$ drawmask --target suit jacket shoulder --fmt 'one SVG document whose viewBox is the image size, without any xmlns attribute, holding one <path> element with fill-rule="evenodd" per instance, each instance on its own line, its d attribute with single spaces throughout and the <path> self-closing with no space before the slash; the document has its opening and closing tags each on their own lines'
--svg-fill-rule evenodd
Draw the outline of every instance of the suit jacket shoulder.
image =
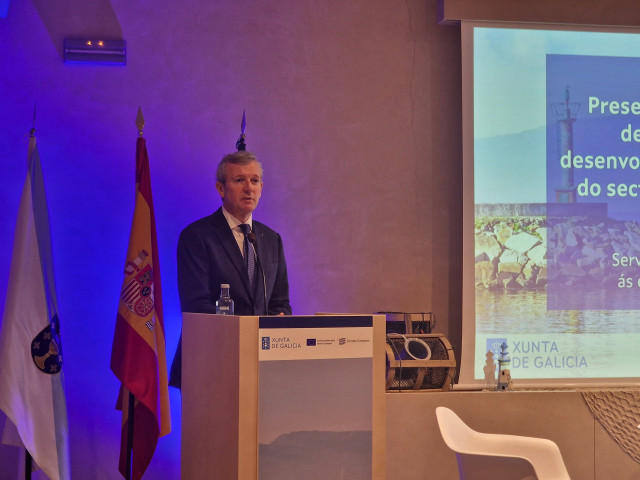
<svg viewBox="0 0 640 480">
<path fill-rule="evenodd" d="M 184 228 L 178 239 L 177 256 L 178 289 L 182 311 L 201 313 L 215 313 L 215 302 L 220 293 L 220 284 L 227 283 L 231 285 L 232 298 L 237 302 L 237 314 L 250 314 L 242 310 L 245 304 L 250 302 L 249 294 L 245 290 L 249 289 L 241 252 L 220 208 L 211 215 L 195 221 Z"/>
</svg>

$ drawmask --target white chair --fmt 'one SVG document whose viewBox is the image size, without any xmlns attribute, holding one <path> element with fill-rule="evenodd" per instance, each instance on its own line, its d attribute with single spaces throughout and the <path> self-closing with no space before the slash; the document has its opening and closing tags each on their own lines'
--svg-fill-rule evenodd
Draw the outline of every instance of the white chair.
<svg viewBox="0 0 640 480">
<path fill-rule="evenodd" d="M 515 479 L 560 480 L 570 480 L 558 446 L 551 440 L 531 437 L 497 434 L 480 433 L 470 428 L 450 409 L 441 406 L 436 408 L 436 416 L 442 436 L 447 446 L 456 453 L 461 480 L 499 478 L 505 480 Z"/>
</svg>

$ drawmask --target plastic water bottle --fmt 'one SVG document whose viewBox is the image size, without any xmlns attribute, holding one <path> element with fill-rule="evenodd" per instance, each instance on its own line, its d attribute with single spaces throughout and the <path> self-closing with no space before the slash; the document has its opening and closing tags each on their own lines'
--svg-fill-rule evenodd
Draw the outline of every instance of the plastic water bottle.
<svg viewBox="0 0 640 480">
<path fill-rule="evenodd" d="M 230 288 L 230 284 L 221 284 L 221 294 L 219 298 L 216 302 L 216 313 L 220 315 L 234 315 L 234 303 L 229 293 Z"/>
</svg>

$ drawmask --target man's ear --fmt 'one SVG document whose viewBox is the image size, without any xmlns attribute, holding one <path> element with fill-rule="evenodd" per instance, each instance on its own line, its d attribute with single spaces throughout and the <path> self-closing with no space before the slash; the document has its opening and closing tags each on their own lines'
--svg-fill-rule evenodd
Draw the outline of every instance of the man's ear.
<svg viewBox="0 0 640 480">
<path fill-rule="evenodd" d="M 223 184 L 220 182 L 216 182 L 216 189 L 219 194 L 221 198 L 224 198 L 224 184 Z"/>
</svg>

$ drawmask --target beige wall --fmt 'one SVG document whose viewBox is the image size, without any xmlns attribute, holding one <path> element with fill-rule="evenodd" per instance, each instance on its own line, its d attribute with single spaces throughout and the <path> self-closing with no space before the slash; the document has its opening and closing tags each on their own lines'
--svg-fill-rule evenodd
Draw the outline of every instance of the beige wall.
<svg viewBox="0 0 640 480">
<path fill-rule="evenodd" d="M 220 204 L 213 188 L 213 165 L 235 145 L 243 109 L 247 111 L 247 144 L 262 160 L 266 171 L 264 194 L 255 216 L 280 232 L 285 242 L 294 314 L 319 312 L 434 311 L 438 320 L 437 329 L 459 344 L 461 300 L 461 124 L 459 27 L 437 25 L 436 0 L 287 0 L 83 1 L 13 0 L 6 19 L 0 19 L 0 156 L 2 163 L 0 202 L 7 215 L 0 229 L 0 247 L 9 253 L 27 149 L 21 140 L 32 124 L 33 106 L 37 102 L 37 134 L 47 182 L 63 335 L 73 472 L 77 478 L 116 478 L 120 415 L 113 408 L 119 384 L 108 368 L 114 321 L 133 203 L 134 118 L 139 105 L 145 117 L 160 247 L 168 357 L 172 358 L 180 330 L 175 274 L 175 247 L 180 230 L 188 223 L 211 212 Z M 125 38 L 128 58 L 126 67 L 63 64 L 63 37 Z M 149 478 L 176 478 L 179 466 L 180 396 L 172 389 L 173 433 L 160 441 Z M 0 257 L 0 291 L 6 288 L 10 255 Z"/>
<path fill-rule="evenodd" d="M 219 206 L 213 187 L 213 164 L 234 146 L 243 109 L 247 109 L 249 149 L 257 152 L 266 167 L 265 191 L 255 216 L 283 234 L 290 274 L 294 313 L 307 314 L 317 312 L 434 311 L 438 320 L 436 331 L 447 335 L 459 354 L 461 333 L 461 257 L 462 187 L 460 27 L 438 25 L 436 0 L 184 0 L 105 0 L 83 1 L 13 0 L 7 18 L 0 21 L 0 155 L 2 166 L 0 204 L 8 214 L 0 230 L 0 248 L 9 252 L 27 151 L 21 140 L 31 125 L 34 102 L 38 105 L 38 139 L 47 177 L 60 306 L 67 358 L 65 365 L 74 475 L 79 478 L 118 478 L 112 467 L 117 456 L 119 418 L 113 407 L 118 386 L 109 368 L 113 324 L 132 209 L 134 120 L 139 105 L 145 115 L 163 272 L 168 355 L 171 359 L 178 338 L 180 315 L 175 284 L 175 245 L 181 227 Z M 440 5 L 447 20 L 511 12 L 503 18 L 545 20 L 604 19 L 636 21 L 639 9 L 633 2 L 564 2 L 449 0 Z M 87 36 L 125 38 L 129 50 L 127 67 L 71 66 L 62 63 L 62 38 Z M 149 478 L 171 478 L 178 471 L 179 435 L 162 440 Z M 10 261 L 7 252 L 0 260 L 0 288 L 4 291 Z M 172 392 L 174 426 L 179 427 L 179 396 Z"/>
</svg>

